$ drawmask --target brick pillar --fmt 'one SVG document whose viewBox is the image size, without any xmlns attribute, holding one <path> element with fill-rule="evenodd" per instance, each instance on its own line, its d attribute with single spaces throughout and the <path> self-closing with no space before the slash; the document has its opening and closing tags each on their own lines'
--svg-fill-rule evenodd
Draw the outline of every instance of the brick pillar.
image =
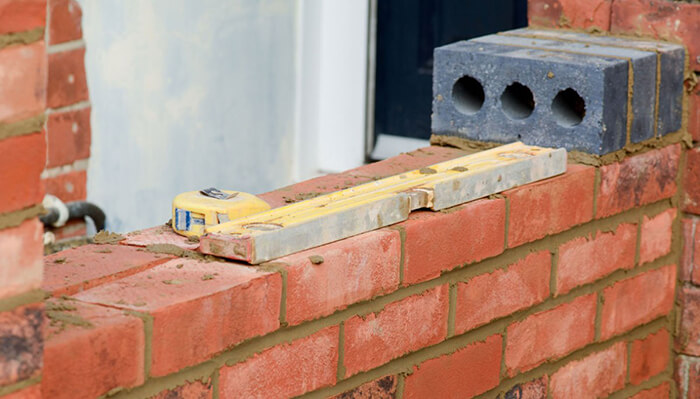
<svg viewBox="0 0 700 399">
<path fill-rule="evenodd" d="M 84 64 L 85 48 L 81 27 L 82 13 L 80 6 L 75 0 L 48 0 L 46 37 L 48 58 L 47 106 L 46 134 L 47 150 L 45 168 L 42 174 L 42 180 L 46 193 L 54 195 L 65 202 L 86 200 L 86 171 L 90 150 L 91 137 L 90 116 L 91 111 Z M 65 227 L 53 230 L 57 240 L 85 235 L 85 223 L 81 220 L 68 221 Z"/>
<path fill-rule="evenodd" d="M 45 121 L 47 62 L 44 35 L 46 16 L 46 0 L 1 0 L 0 5 L 0 181 L 0 286 L 0 396 L 19 397 L 38 397 L 43 355 L 43 342 L 44 310 L 40 288 L 43 267 L 42 226 L 38 219 L 43 192 L 40 176 L 46 157 L 46 145 L 42 129 Z"/>
</svg>

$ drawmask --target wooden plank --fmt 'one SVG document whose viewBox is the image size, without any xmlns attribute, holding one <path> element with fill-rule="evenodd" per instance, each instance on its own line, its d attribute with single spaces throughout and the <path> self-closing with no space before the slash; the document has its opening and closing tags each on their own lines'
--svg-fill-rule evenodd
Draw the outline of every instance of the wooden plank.
<svg viewBox="0 0 700 399">
<path fill-rule="evenodd" d="M 200 250 L 205 253 L 257 264 L 306 249 L 311 248 L 406 220 L 411 210 L 426 208 L 437 210 L 448 208 L 511 188 L 560 174 L 566 170 L 566 151 L 525 145 L 521 143 L 514 143 L 401 174 L 235 220 L 208 228 L 206 234 L 200 239 Z"/>
</svg>

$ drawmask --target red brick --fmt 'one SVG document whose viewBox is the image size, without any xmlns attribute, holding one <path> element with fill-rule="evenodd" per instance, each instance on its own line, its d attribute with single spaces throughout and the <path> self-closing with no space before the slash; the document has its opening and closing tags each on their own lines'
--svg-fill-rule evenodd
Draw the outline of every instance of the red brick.
<svg viewBox="0 0 700 399">
<path fill-rule="evenodd" d="M 143 321 L 137 317 L 128 315 L 121 311 L 104 307 L 85 304 L 75 301 L 58 301 L 50 300 L 47 305 L 50 325 L 45 346 L 44 364 L 41 387 L 44 398 L 58 398 L 98 397 L 117 387 L 126 388 L 141 385 L 144 380 L 144 353 L 145 343 Z"/>
<path fill-rule="evenodd" d="M 699 358 L 680 355 L 676 357 L 675 364 L 675 378 L 679 394 L 678 397 L 685 399 L 694 399 L 700 397 L 700 360 Z"/>
<path fill-rule="evenodd" d="M 447 331 L 448 301 L 448 285 L 442 285 L 420 294 L 411 296 L 390 304 L 377 313 L 372 313 L 363 317 L 357 316 L 351 318 L 345 322 L 344 364 L 346 369 L 346 376 L 353 375 L 361 371 L 369 370 L 405 354 L 437 343 L 445 339 Z"/>
<path fill-rule="evenodd" d="M 404 172 L 420 168 L 444 161 L 467 155 L 465 151 L 450 147 L 433 146 L 418 149 L 409 153 L 403 154 L 381 161 L 365 165 L 342 173 L 326 175 L 298 183 L 269 192 L 257 195 L 274 208 L 324 193 L 336 191 Z"/>
<path fill-rule="evenodd" d="M 694 141 L 700 141 L 700 83 L 687 95 L 689 100 L 688 105 L 689 109 L 688 110 L 689 114 L 688 119 L 688 131 L 691 135 Z M 700 80 L 700 71 L 695 72 L 695 79 Z"/>
<path fill-rule="evenodd" d="M 487 323 L 494 319 L 502 317 L 541 302 L 549 296 L 549 290 L 551 266 L 551 254 L 547 251 L 541 251 L 530 255 L 504 269 L 500 269 L 490 273 L 477 276 L 464 283 L 458 283 L 457 288 L 457 295 L 455 325 L 456 334 L 460 334 Z"/>
<path fill-rule="evenodd" d="M 229 367 L 224 367 L 220 370 L 219 385 L 219 395 L 223 398 L 274 397 L 293 397 L 312 391 L 325 386 L 333 385 L 336 381 L 338 354 L 339 330 L 337 326 L 329 327 L 307 337 L 295 340 L 290 343 L 283 343 L 266 350 L 245 361 Z"/>
<path fill-rule="evenodd" d="M 548 391 L 548 376 L 547 375 L 525 383 L 518 384 L 513 387 L 505 394 L 504 399 L 546 399 Z"/>
<path fill-rule="evenodd" d="M 42 180 L 46 193 L 54 195 L 65 202 L 78 201 L 86 199 L 86 187 L 87 175 L 85 170 L 76 170 L 70 172 L 47 178 Z"/>
<path fill-rule="evenodd" d="M 39 288 L 42 282 L 43 254 L 43 225 L 35 218 L 26 221 L 16 227 L 0 230 L 0 298 L 10 297 L 31 290 Z"/>
<path fill-rule="evenodd" d="M 66 250 L 44 257 L 44 277 L 42 288 L 55 296 L 70 295 L 135 274 L 170 260 L 173 257 L 138 250 L 137 248 L 115 245 L 86 245 Z"/>
<path fill-rule="evenodd" d="M 679 299 L 681 310 L 680 328 L 676 340 L 676 348 L 679 352 L 695 356 L 700 356 L 700 288 L 691 286 L 687 286 L 682 288 L 679 295 Z"/>
<path fill-rule="evenodd" d="M 700 35 L 700 4 L 687 4 L 683 2 L 672 2 L 653 0 L 622 0 L 612 2 L 611 32 L 642 36 L 649 36 L 659 39 L 683 43 L 688 47 L 691 71 L 700 69 L 700 43 L 697 39 Z"/>
<path fill-rule="evenodd" d="M 686 161 L 686 168 L 684 172 L 684 190 L 685 188 L 683 206 L 685 211 L 694 214 L 700 214 L 700 148 L 695 148 L 686 152 L 687 156 Z"/>
<path fill-rule="evenodd" d="M 44 331 L 44 308 L 43 303 L 21 306 L 13 310 L 0 313 L 0 341 L 2 349 L 0 353 L 0 386 L 9 385 L 39 375 L 42 367 Z"/>
<path fill-rule="evenodd" d="M 564 175 L 516 188 L 505 192 L 510 201 L 510 221 L 508 237 L 508 246 L 513 247 L 557 233 L 591 220 L 593 211 L 593 194 L 595 175 L 595 169 L 591 167 L 571 164 Z"/>
<path fill-rule="evenodd" d="M 537 26 L 554 28 L 558 27 L 587 29 L 585 28 L 597 28 L 607 32 L 610 28 L 610 13 L 612 0 L 581 1 L 577 0 L 528 0 L 528 21 L 531 26 Z"/>
<path fill-rule="evenodd" d="M 695 236 L 696 222 L 694 218 L 683 218 L 681 224 L 683 239 L 683 243 L 680 264 L 680 280 L 684 282 L 690 282 L 693 274 L 694 266 L 694 256 L 695 248 L 697 244 Z"/>
<path fill-rule="evenodd" d="M 82 101 L 88 100 L 89 97 L 84 64 L 85 47 L 79 49 L 49 54 L 48 60 L 49 64 L 49 69 L 47 89 L 47 104 L 49 108 L 57 108 L 73 104 Z"/>
<path fill-rule="evenodd" d="M 475 343 L 447 355 L 428 360 L 415 367 L 412 373 L 405 378 L 404 398 L 467 398 L 481 394 L 499 385 L 502 345 L 502 336 L 494 335 L 481 342 Z"/>
<path fill-rule="evenodd" d="M 287 292 L 286 321 L 291 325 L 299 324 L 304 321 L 326 316 L 351 304 L 392 292 L 398 287 L 401 252 L 401 239 L 398 231 L 386 229 L 363 234 L 313 249 L 275 260 L 275 263 L 282 263 L 287 272 Z M 310 256 L 321 256 L 324 262 L 314 265 L 310 260 Z"/>
<path fill-rule="evenodd" d="M 651 218 L 644 216 L 641 228 L 640 253 L 640 264 L 650 262 L 663 256 L 669 253 L 671 249 L 673 230 L 673 223 L 676 217 L 677 213 L 676 209 L 669 209 Z"/>
<path fill-rule="evenodd" d="M 44 27 L 46 22 L 46 0 L 0 0 L 0 34 L 15 33 L 31 30 Z"/>
<path fill-rule="evenodd" d="M 625 383 L 627 352 L 624 342 L 619 342 L 605 350 L 595 353 L 577 361 L 570 362 L 555 372 L 551 377 L 550 391 L 553 399 L 566 399 L 578 397 L 583 398 L 593 398 L 606 397 L 610 394 L 624 387 Z"/>
<path fill-rule="evenodd" d="M 4 399 L 42 399 L 40 385 L 36 384 L 38 385 L 33 385 L 27 388 L 22 389 L 2 397 Z"/>
<path fill-rule="evenodd" d="M 46 150 L 44 136 L 38 132 L 32 134 L 13 137 L 0 141 L 0 180 L 5 188 L 0 191 L 0 213 L 9 212 L 32 206 L 42 201 L 44 194 L 40 179 L 40 175 L 45 163 Z"/>
<path fill-rule="evenodd" d="M 637 385 L 662 372 L 666 369 L 669 364 L 671 348 L 670 347 L 670 336 L 667 330 L 662 329 L 657 332 L 648 336 L 643 339 L 633 341 L 630 345 L 629 374 L 631 383 Z"/>
<path fill-rule="evenodd" d="M 676 278 L 676 265 L 670 265 L 621 281 L 603 291 L 603 297 L 604 301 L 602 309 L 601 326 L 601 339 L 605 340 L 614 336 L 625 332 L 637 326 L 653 320 L 658 317 L 668 314 L 672 310 Z"/>
<path fill-rule="evenodd" d="M 615 231 L 609 232 L 599 231 L 594 235 L 576 238 L 563 244 L 559 248 L 559 260 L 557 268 L 557 294 L 565 294 L 575 287 L 595 281 L 617 270 L 633 268 L 635 263 L 637 228 L 636 224 L 620 224 Z"/>
<path fill-rule="evenodd" d="M 71 164 L 75 161 L 88 158 L 90 154 L 91 135 L 90 122 L 90 115 L 91 107 L 83 108 L 83 109 L 52 113 L 48 116 L 47 125 L 48 155 L 47 167 L 53 167 Z"/>
<path fill-rule="evenodd" d="M 412 212 L 407 221 L 400 224 L 405 230 L 404 284 L 408 285 L 438 277 L 441 272 L 453 269 L 463 264 L 476 262 L 502 253 L 504 249 L 505 221 L 505 203 L 503 199 L 489 200 L 485 199 L 469 203 L 452 209 L 448 213 L 425 211 Z"/>
<path fill-rule="evenodd" d="M 84 301 L 146 313 L 153 317 L 151 376 L 162 376 L 209 359 L 213 355 L 247 339 L 276 330 L 279 326 L 280 307 L 282 283 L 280 274 L 259 271 L 254 268 L 232 263 L 204 262 L 182 258 L 173 260 L 128 277 L 81 292 L 74 297 Z"/>
<path fill-rule="evenodd" d="M 185 249 L 195 250 L 199 247 L 199 243 L 190 241 L 187 237 L 179 235 L 173 231 L 171 226 L 163 224 L 158 226 L 141 230 L 128 233 L 124 235 L 125 239 L 119 243 L 123 245 L 146 247 L 150 245 L 161 244 L 170 244 Z"/>
<path fill-rule="evenodd" d="M 507 330 L 507 341 L 505 355 L 505 362 L 508 375 L 513 376 L 536 367 L 549 359 L 560 358 L 593 341 L 595 333 L 594 329 L 596 309 L 596 295 L 588 295 L 558 306 L 552 309 L 531 315 L 524 320 L 510 325 Z"/>
<path fill-rule="evenodd" d="M 150 399 L 211 399 L 213 396 L 212 380 L 209 380 L 205 382 L 197 381 L 189 382 L 184 385 L 162 391 Z"/>
<path fill-rule="evenodd" d="M 49 34 L 50 44 L 57 44 L 82 38 L 82 30 L 81 25 L 82 11 L 78 2 L 74 0 L 49 0 L 50 15 Z"/>
<path fill-rule="evenodd" d="M 342 393 L 333 397 L 332 399 L 395 399 L 396 397 L 397 385 L 398 381 L 396 376 L 391 375 L 363 384 L 351 390 Z"/>
<path fill-rule="evenodd" d="M 692 269 L 691 280 L 695 285 L 700 285 L 700 234 L 697 233 L 697 225 L 696 227 L 696 231 L 694 239 L 694 244 L 685 244 L 693 246 L 693 256 L 692 261 L 693 265 Z"/>
<path fill-rule="evenodd" d="M 48 227 L 46 230 L 53 233 L 56 241 L 59 241 L 73 238 L 86 237 L 87 235 L 87 225 L 84 219 L 74 219 L 67 221 L 65 225 L 59 228 Z"/>
<path fill-rule="evenodd" d="M 676 178 L 680 154 L 680 148 L 678 144 L 630 157 L 621 162 L 600 167 L 601 180 L 597 200 L 597 217 L 606 217 L 632 208 L 651 203 L 673 196 L 676 191 Z"/>
<path fill-rule="evenodd" d="M 0 50 L 0 74 L 3 78 L 3 83 L 0 87 L 0 122 L 14 122 L 41 114 L 44 110 L 46 102 L 46 58 L 44 42 L 40 41 L 32 44 L 10 46 Z"/>
<path fill-rule="evenodd" d="M 632 399 L 670 399 L 670 384 L 667 382 L 665 382 L 653 388 L 648 389 L 641 391 L 635 395 L 629 398 Z"/>
</svg>

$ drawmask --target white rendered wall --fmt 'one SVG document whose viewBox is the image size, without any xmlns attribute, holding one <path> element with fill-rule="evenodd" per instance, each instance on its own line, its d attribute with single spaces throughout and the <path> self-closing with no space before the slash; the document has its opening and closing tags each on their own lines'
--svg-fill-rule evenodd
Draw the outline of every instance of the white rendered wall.
<svg viewBox="0 0 700 399">
<path fill-rule="evenodd" d="M 92 109 L 92 151 L 88 172 L 88 199 L 102 207 L 108 215 L 108 229 L 123 232 L 164 223 L 170 216 L 170 202 L 177 193 L 211 186 L 260 193 L 318 174 L 320 170 L 341 170 L 361 165 L 364 154 L 364 77 L 366 73 L 366 18 L 367 2 L 360 0 L 327 1 L 323 0 L 82 0 L 84 37 L 87 45 L 86 64 Z"/>
</svg>

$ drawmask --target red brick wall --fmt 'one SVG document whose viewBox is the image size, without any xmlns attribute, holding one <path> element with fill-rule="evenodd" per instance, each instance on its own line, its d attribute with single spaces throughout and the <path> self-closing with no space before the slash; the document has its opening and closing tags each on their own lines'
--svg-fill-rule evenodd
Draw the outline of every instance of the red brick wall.
<svg viewBox="0 0 700 399">
<path fill-rule="evenodd" d="M 46 97 L 47 114 L 45 128 L 47 151 L 45 165 L 42 175 L 42 180 L 46 193 L 55 195 L 65 202 L 86 200 L 86 175 L 87 161 L 90 155 L 91 132 L 90 119 L 91 110 L 84 63 L 85 49 L 81 26 L 82 12 L 77 0 L 48 0 L 47 9 L 47 30 L 46 35 L 48 59 L 48 75 Z M 53 230 L 58 240 L 86 234 L 84 221 L 72 221 L 65 228 Z"/>
<path fill-rule="evenodd" d="M 539 398 L 595 397 L 614 393 L 622 397 L 664 397 L 674 391 L 672 344 L 675 327 L 674 299 L 681 248 L 679 215 L 681 144 L 636 154 L 616 163 L 598 167 L 571 164 L 563 176 L 509 190 L 496 198 L 479 200 L 442 212 L 418 211 L 403 223 L 288 256 L 258 267 L 212 259 L 201 259 L 184 249 L 198 247 L 162 226 L 130 234 L 120 244 L 83 246 L 46 257 L 44 288 L 55 296 L 48 304 L 50 320 L 42 390 L 47 397 L 94 397 L 111 391 L 117 397 L 250 397 L 259 396 L 286 397 L 312 393 L 319 397 L 471 397 L 476 395 Z M 352 185 L 463 155 L 461 149 L 430 147 L 340 174 L 325 176 L 260 196 L 277 205 L 310 192 L 332 191 L 339 182 Z M 634 196 L 637 185 L 620 185 L 634 169 L 645 195 Z"/>
<path fill-rule="evenodd" d="M 688 57 L 686 76 L 686 95 L 684 125 L 693 148 L 685 153 L 681 198 L 682 216 L 682 237 L 684 244 L 679 277 L 680 283 L 677 297 L 679 318 L 675 341 L 677 395 L 682 398 L 697 398 L 700 394 L 700 351 L 697 344 L 700 337 L 700 275 L 700 256 L 696 255 L 700 249 L 700 234 L 696 232 L 700 211 L 700 110 L 700 29 L 700 3 L 641 0 L 587 1 L 553 0 L 529 0 L 530 24 L 538 26 L 595 30 L 617 34 L 638 36 L 681 43 L 687 47 Z M 661 230 L 659 225 L 669 223 L 662 220 L 650 220 L 646 229 L 648 237 L 657 235 Z M 651 252 L 664 248 L 671 243 L 659 243 Z M 652 255 L 639 254 L 642 258 Z"/>
<path fill-rule="evenodd" d="M 0 98 L 0 207 L 0 395 L 12 394 L 16 397 L 31 397 L 33 391 L 36 396 L 41 375 L 43 352 L 44 314 L 43 295 L 40 291 L 43 265 L 42 225 L 37 219 L 43 194 L 40 177 L 46 158 L 46 147 L 43 129 L 46 101 L 47 59 L 44 32 L 46 17 L 46 5 L 44 1 L 13 1 L 1 0 L 0 5 Z"/>
</svg>

